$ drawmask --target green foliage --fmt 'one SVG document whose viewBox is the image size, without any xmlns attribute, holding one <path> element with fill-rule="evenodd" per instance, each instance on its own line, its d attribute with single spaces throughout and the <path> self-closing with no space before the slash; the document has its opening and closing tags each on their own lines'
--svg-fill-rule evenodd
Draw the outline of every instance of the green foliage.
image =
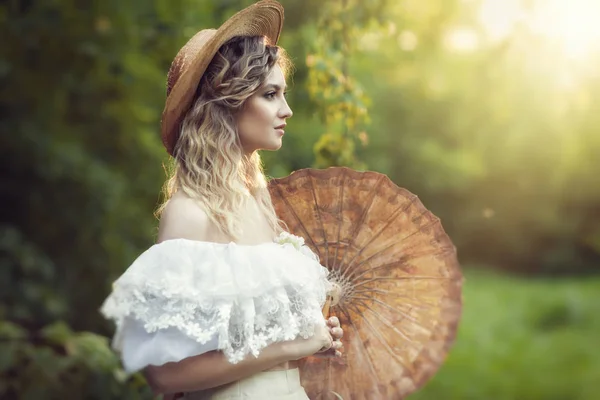
<svg viewBox="0 0 600 400">
<path fill-rule="evenodd" d="M 316 156 L 315 167 L 320 168 L 337 165 L 343 165 L 365 170 L 365 164 L 356 158 L 355 149 L 356 142 L 366 144 L 367 136 L 363 129 L 369 122 L 367 110 L 370 100 L 349 71 L 350 58 L 355 56 L 356 49 L 353 44 L 364 31 L 364 21 L 375 17 L 369 10 L 369 4 L 351 0 L 345 0 L 340 2 L 328 2 L 321 4 L 319 21 L 313 31 L 307 30 L 304 39 L 311 44 L 311 52 L 306 59 L 306 63 L 309 68 L 307 79 L 307 90 L 317 107 L 319 114 L 324 122 L 326 131 L 316 143 L 314 149 Z"/>
<path fill-rule="evenodd" d="M 160 163 L 165 154 L 158 139 L 157 128 L 163 103 L 165 71 L 172 56 L 171 51 L 180 40 L 181 32 L 172 28 L 186 17 L 184 11 L 173 6 L 164 14 L 166 2 L 155 9 L 139 4 L 110 1 L 85 8 L 69 2 L 8 2 L 0 5 L 0 35 L 7 40 L 0 50 L 0 170 L 3 176 L 0 235 L 1 317 L 2 324 L 0 398 L 151 398 L 141 376 L 125 378 L 106 340 L 113 330 L 100 316 L 97 311 L 113 280 L 142 248 L 151 243 L 155 227 L 152 212 L 156 205 L 163 175 Z"/>
<path fill-rule="evenodd" d="M 468 270 L 464 290 L 464 311 L 457 338 L 445 363 L 438 373 L 423 389 L 408 397 L 410 400 L 429 399 L 467 400 L 492 399 L 496 400 L 529 399 L 557 399 L 591 400 L 597 398 L 597 387 L 596 378 L 600 373 L 600 351 L 595 344 L 600 327 L 600 279 L 539 280 L 535 281 L 508 277 L 490 273 Z"/>
<path fill-rule="evenodd" d="M 6 226 L 0 226 L 0 300 L 0 318 L 10 316 L 12 320 L 43 323 L 63 316 L 67 311 L 67 305 L 61 294 L 54 285 L 56 281 L 56 271 L 54 263 L 42 252 L 32 244 L 26 241 L 24 237 L 14 228 Z"/>
<path fill-rule="evenodd" d="M 71 398 L 92 399 L 96 398 L 109 399 L 150 399 L 154 397 L 141 374 L 128 375 L 120 368 L 118 359 L 109 347 L 107 338 L 90 332 L 74 332 L 62 321 L 56 322 L 36 332 L 28 332 L 16 324 L 0 320 L 0 398 L 37 399 L 58 399 Z"/>
</svg>

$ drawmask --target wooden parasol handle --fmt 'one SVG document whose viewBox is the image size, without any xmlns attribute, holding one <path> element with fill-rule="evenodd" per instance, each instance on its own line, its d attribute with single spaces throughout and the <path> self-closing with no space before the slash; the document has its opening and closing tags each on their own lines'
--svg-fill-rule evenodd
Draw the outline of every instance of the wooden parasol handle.
<svg viewBox="0 0 600 400">
<path fill-rule="evenodd" d="M 322 310 L 323 317 L 326 319 L 329 317 L 329 313 L 331 304 L 333 300 L 332 296 L 330 296 L 328 295 L 324 306 Z"/>
</svg>

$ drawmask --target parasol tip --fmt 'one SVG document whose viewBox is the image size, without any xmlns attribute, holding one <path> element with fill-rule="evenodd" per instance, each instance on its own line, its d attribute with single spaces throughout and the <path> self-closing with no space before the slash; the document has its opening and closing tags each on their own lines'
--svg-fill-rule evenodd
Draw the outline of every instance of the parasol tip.
<svg viewBox="0 0 600 400">
<path fill-rule="evenodd" d="M 341 297 L 342 292 L 342 288 L 339 284 L 331 282 L 331 289 L 327 292 L 327 296 L 331 298 L 331 302 L 330 306 L 335 306 L 339 304 Z"/>
<path fill-rule="evenodd" d="M 329 318 L 330 307 L 335 306 L 339 304 L 341 298 L 342 288 L 339 284 L 331 282 L 331 286 L 326 295 L 327 295 L 326 301 L 322 310 L 323 318 Z"/>
</svg>

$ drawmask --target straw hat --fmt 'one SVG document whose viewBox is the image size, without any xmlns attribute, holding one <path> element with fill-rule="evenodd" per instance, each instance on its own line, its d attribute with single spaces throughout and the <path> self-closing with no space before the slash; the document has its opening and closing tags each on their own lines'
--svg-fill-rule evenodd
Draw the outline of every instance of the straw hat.
<svg viewBox="0 0 600 400">
<path fill-rule="evenodd" d="M 266 36 L 272 46 L 276 44 L 283 26 L 284 14 L 283 7 L 275 0 L 262 0 L 250 6 L 235 14 L 217 29 L 207 29 L 199 31 L 180 50 L 173 61 L 169 70 L 167 80 L 167 97 L 161 123 L 161 136 L 168 153 L 172 155 L 179 135 L 179 127 L 184 116 L 191 106 L 200 80 L 219 48 L 230 39 L 237 36 Z"/>
</svg>

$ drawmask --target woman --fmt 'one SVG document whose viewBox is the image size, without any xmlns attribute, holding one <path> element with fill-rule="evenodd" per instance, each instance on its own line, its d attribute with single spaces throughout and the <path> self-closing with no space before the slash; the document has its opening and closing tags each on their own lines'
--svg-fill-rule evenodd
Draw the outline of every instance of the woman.
<svg viewBox="0 0 600 400">
<path fill-rule="evenodd" d="M 281 147 L 286 120 L 293 115 L 285 98 L 285 74 L 290 67 L 284 51 L 276 46 L 283 20 L 283 8 L 275 1 L 262 1 L 234 15 L 218 29 L 200 31 L 178 53 L 169 72 L 166 104 L 162 122 L 162 138 L 167 150 L 175 159 L 175 172 L 166 185 L 169 199 L 161 209 L 158 242 L 139 257 L 115 283 L 112 292 L 101 311 L 118 324 L 113 346 L 120 352 L 126 371 L 143 370 L 154 392 L 167 394 L 180 393 L 187 399 L 308 399 L 299 378 L 296 360 L 319 353 L 323 356 L 339 356 L 343 332 L 336 317 L 325 322 L 320 312 L 328 289 L 327 272 L 300 239 L 285 232 L 275 214 L 257 150 L 276 150 Z"/>
</svg>

